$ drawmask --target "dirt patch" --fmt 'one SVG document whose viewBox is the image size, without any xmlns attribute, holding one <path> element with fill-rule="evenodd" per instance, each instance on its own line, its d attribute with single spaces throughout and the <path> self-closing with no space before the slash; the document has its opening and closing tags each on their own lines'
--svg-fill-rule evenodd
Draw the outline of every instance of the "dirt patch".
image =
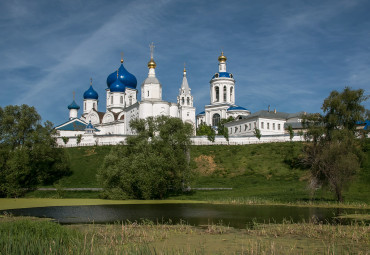
<svg viewBox="0 0 370 255">
<path fill-rule="evenodd" d="M 195 161 L 195 162 L 197 166 L 197 170 L 200 174 L 205 175 L 210 175 L 215 172 L 218 168 L 218 167 L 214 160 L 214 156 L 201 155 L 193 160 Z"/>
<path fill-rule="evenodd" d="M 86 149 L 86 154 L 83 156 L 90 156 L 96 154 L 98 153 L 96 151 L 95 153 L 95 148 L 90 148 L 92 149 Z"/>
</svg>

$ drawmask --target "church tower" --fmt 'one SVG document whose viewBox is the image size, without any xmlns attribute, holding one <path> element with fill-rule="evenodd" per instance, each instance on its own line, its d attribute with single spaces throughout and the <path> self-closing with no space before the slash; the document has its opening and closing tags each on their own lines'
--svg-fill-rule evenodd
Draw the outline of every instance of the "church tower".
<svg viewBox="0 0 370 255">
<path fill-rule="evenodd" d="M 210 95 L 212 105 L 221 104 L 227 104 L 231 105 L 235 104 L 235 81 L 233 78 L 233 74 L 227 72 L 226 67 L 226 59 L 227 61 L 226 55 L 225 57 L 222 51 L 221 54 L 218 58 L 219 64 L 219 72 L 215 74 L 212 78 L 210 82 Z"/>
<path fill-rule="evenodd" d="M 179 90 L 179 94 L 177 98 L 177 100 L 179 107 L 179 117 L 185 122 L 192 124 L 194 129 L 195 129 L 195 107 L 193 107 L 193 97 L 191 94 L 191 90 L 188 84 L 187 78 L 186 76 L 187 72 L 184 66 L 183 74 L 183 78 L 182 82 L 181 87 Z"/>
<path fill-rule="evenodd" d="M 68 104 L 69 114 L 69 120 L 70 120 L 74 119 L 78 117 L 78 111 L 80 108 L 80 107 L 75 101 L 75 92 L 73 92 L 73 101 L 69 106 Z"/>
<path fill-rule="evenodd" d="M 148 76 L 144 81 L 141 86 L 141 100 L 144 101 L 152 101 L 150 100 L 157 101 L 161 101 L 162 99 L 162 86 L 159 81 L 156 77 L 155 72 L 156 64 L 153 58 L 154 46 L 153 42 L 150 46 L 150 50 L 151 56 L 150 60 L 148 63 L 149 73 L 148 71 Z"/>
<path fill-rule="evenodd" d="M 90 86 L 88 90 L 84 92 L 83 97 L 84 98 L 83 113 L 85 114 L 89 113 L 92 109 L 95 109 L 97 112 L 98 106 L 98 93 L 93 89 L 92 84 L 92 79 L 90 79 Z"/>
</svg>

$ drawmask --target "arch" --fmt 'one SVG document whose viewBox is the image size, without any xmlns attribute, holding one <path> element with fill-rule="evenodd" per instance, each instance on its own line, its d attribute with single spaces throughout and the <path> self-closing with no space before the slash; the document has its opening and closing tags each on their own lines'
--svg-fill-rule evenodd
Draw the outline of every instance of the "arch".
<svg viewBox="0 0 370 255">
<path fill-rule="evenodd" d="M 114 120 L 114 116 L 111 112 L 107 112 L 104 116 L 102 122 L 102 123 L 106 123 L 113 122 Z"/>
<path fill-rule="evenodd" d="M 219 88 L 217 85 L 215 88 L 215 101 L 218 102 L 219 102 Z"/>
<path fill-rule="evenodd" d="M 218 126 L 218 125 L 220 121 L 220 115 L 218 113 L 214 113 L 216 114 L 213 114 L 212 121 L 212 126 Z"/>
<path fill-rule="evenodd" d="M 100 122 L 100 120 L 98 114 L 95 112 L 93 111 L 89 113 L 86 119 L 88 123 L 90 120 L 93 125 L 101 123 Z"/>
</svg>

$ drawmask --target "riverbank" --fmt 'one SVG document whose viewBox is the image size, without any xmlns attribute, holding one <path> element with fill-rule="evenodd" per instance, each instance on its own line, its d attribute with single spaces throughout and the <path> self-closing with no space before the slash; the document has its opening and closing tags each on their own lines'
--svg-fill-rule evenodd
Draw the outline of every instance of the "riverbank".
<svg viewBox="0 0 370 255">
<path fill-rule="evenodd" d="M 356 209 L 370 209 L 370 205 L 365 203 L 357 203 L 315 202 L 306 202 L 286 203 L 257 199 L 246 199 L 214 200 L 207 201 L 193 200 L 116 200 L 94 199 L 67 199 L 45 198 L 0 198 L 0 210 L 5 210 L 27 208 L 59 206 L 73 206 L 96 205 L 108 205 L 131 204 L 177 204 L 200 203 L 222 204 L 245 205 L 255 205 L 278 206 L 306 207 L 329 208 Z"/>
<path fill-rule="evenodd" d="M 149 221 L 119 223 L 103 225 L 96 224 L 80 225 L 59 225 L 44 219 L 8 217 L 0 217 L 0 253 L 9 254 L 94 254 L 214 254 L 348 254 L 366 254 L 370 249 L 370 226 L 363 223 L 354 223 L 350 225 L 335 225 L 315 223 L 301 223 L 297 224 L 287 221 L 282 224 L 263 224 L 253 223 L 244 229 L 236 229 L 220 224 L 212 224 L 196 227 L 185 224 L 172 225 L 164 223 L 159 225 Z"/>
</svg>

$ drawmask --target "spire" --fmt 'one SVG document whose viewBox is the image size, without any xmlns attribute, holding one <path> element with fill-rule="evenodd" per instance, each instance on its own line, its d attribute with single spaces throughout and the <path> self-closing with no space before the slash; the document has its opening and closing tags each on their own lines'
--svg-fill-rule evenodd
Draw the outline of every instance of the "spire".
<svg viewBox="0 0 370 255">
<path fill-rule="evenodd" d="M 190 90 L 187 79 L 186 74 L 185 64 L 184 63 L 183 79 L 181 86 L 181 91 L 183 91 L 186 93 L 184 94 L 189 94 L 190 92 Z"/>
<path fill-rule="evenodd" d="M 150 69 L 154 69 L 156 68 L 156 64 L 153 58 L 154 48 L 155 47 L 153 42 L 149 45 L 150 49 L 150 53 L 151 57 L 149 62 L 148 63 L 148 68 Z"/>
</svg>

